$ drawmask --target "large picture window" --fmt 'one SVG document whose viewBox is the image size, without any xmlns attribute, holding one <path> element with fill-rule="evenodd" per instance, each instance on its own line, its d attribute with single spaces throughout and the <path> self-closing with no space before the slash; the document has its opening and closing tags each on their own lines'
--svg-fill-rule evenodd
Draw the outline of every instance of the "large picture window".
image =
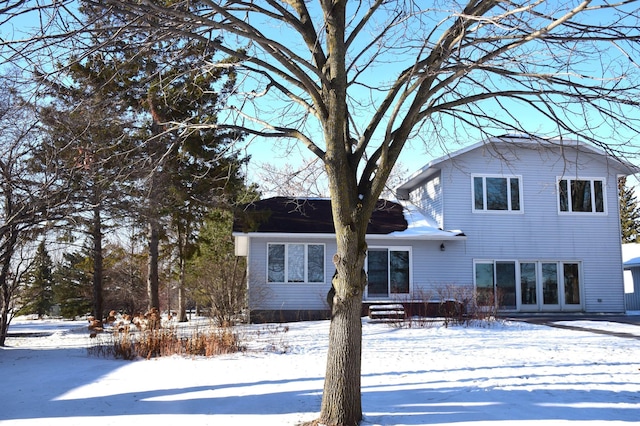
<svg viewBox="0 0 640 426">
<path fill-rule="evenodd" d="M 269 243 L 268 248 L 268 282 L 278 283 L 289 282 L 300 283 L 298 282 L 320 283 L 324 282 L 325 271 L 324 270 L 324 253 L 325 249 L 323 244 L 283 243 Z"/>
<path fill-rule="evenodd" d="M 519 177 L 473 176 L 473 211 L 521 211 L 522 200 L 521 199 L 521 180 Z"/>
<path fill-rule="evenodd" d="M 560 212 L 577 213 L 605 213 L 605 206 L 604 181 L 597 179 L 558 179 L 559 206 Z"/>
</svg>

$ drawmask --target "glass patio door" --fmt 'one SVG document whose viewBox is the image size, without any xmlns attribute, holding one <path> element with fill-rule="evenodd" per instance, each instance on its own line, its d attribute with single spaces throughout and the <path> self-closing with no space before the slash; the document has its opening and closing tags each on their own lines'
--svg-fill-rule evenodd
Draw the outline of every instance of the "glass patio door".
<svg viewBox="0 0 640 426">
<path fill-rule="evenodd" d="M 394 294 L 409 294 L 410 275 L 409 268 L 409 250 L 392 249 L 384 248 L 369 248 L 367 258 L 367 273 L 368 277 L 367 296 L 373 298 L 387 298 Z"/>
<path fill-rule="evenodd" d="M 542 311 L 578 311 L 582 309 L 580 281 L 580 263 L 564 262 L 520 262 L 519 291 L 520 310 L 525 312 Z"/>
<path fill-rule="evenodd" d="M 513 310 L 517 309 L 516 266 L 516 261 L 491 261 L 489 262 L 479 262 L 475 263 L 475 281 L 478 298 L 478 303 L 483 306 L 495 306 L 500 309 Z"/>
</svg>

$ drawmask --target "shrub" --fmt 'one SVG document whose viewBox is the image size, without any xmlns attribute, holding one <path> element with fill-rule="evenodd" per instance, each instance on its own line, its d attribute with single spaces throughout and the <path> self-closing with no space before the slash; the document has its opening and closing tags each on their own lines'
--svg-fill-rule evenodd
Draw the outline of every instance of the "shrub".
<svg viewBox="0 0 640 426">
<path fill-rule="evenodd" d="M 90 354 L 114 357 L 120 359 L 130 360 L 142 358 L 148 359 L 158 357 L 175 355 L 188 356 L 212 356 L 231 353 L 241 352 L 245 350 L 237 333 L 229 328 L 214 328 L 202 331 L 198 330 L 192 331 L 190 335 L 184 335 L 176 326 L 156 329 L 150 329 L 142 331 L 123 331 L 115 330 L 109 334 L 105 334 L 108 340 L 88 349 Z"/>
</svg>

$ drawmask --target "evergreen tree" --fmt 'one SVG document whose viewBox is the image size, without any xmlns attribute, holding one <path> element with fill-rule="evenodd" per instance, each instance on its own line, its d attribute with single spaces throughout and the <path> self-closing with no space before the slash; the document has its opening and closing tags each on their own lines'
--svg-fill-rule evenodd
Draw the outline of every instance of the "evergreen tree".
<svg viewBox="0 0 640 426">
<path fill-rule="evenodd" d="M 48 133 L 48 143 L 42 145 L 42 151 L 57 151 L 57 161 L 54 166 L 62 178 L 70 182 L 69 211 L 67 221 L 69 234 L 76 238 L 78 233 L 83 233 L 89 237 L 92 244 L 91 258 L 93 262 L 93 302 L 92 313 L 98 320 L 104 317 L 103 296 L 103 237 L 107 229 L 105 223 L 129 213 L 132 204 L 127 194 L 134 167 L 132 140 L 128 135 L 133 124 L 119 113 L 119 106 L 109 97 L 100 92 L 100 83 L 70 71 L 67 86 L 49 84 L 52 102 L 41 110 L 42 122 Z"/>
<path fill-rule="evenodd" d="M 178 252 L 180 283 L 184 274 L 184 262 L 193 251 L 193 238 L 206 208 L 224 203 L 241 181 L 239 170 L 242 162 L 228 148 L 242 136 L 235 130 L 220 131 L 214 128 L 223 98 L 234 87 L 235 77 L 233 68 L 228 66 L 213 67 L 205 73 L 193 65 L 203 60 L 213 64 L 217 62 L 216 51 L 208 41 L 183 40 L 179 38 L 155 38 L 150 28 L 148 33 L 120 32 L 114 39 L 108 28 L 117 28 L 123 17 L 86 5 L 80 8 L 88 22 L 102 30 L 92 43 L 102 47 L 82 61 L 73 63 L 69 68 L 74 78 L 80 81 L 90 81 L 92 87 L 132 116 L 139 127 L 133 136 L 138 142 L 138 165 L 137 186 L 143 190 L 137 194 L 142 198 L 138 210 L 139 218 L 147 224 L 148 250 L 148 308 L 160 308 L 158 263 L 160 239 L 167 235 L 174 235 L 174 246 Z M 173 127 L 174 123 L 188 122 L 195 127 Z M 180 318 L 184 320 L 184 297 L 182 297 Z M 168 225 L 172 233 L 165 232 Z"/>
<path fill-rule="evenodd" d="M 91 312 L 93 295 L 92 276 L 92 260 L 86 249 L 82 252 L 65 253 L 62 260 L 56 267 L 54 274 L 54 280 L 55 284 L 53 287 L 54 301 L 60 305 L 60 313 L 65 318 L 73 318 L 84 315 Z"/>
<path fill-rule="evenodd" d="M 623 177 L 618 180 L 618 185 L 620 201 L 620 209 L 621 231 L 622 243 L 636 243 L 640 241 L 640 207 L 635 196 L 634 189 L 626 185 L 626 177 Z"/>
<path fill-rule="evenodd" d="M 50 313 L 53 302 L 53 263 L 46 248 L 44 239 L 39 245 L 32 265 L 25 278 L 25 282 L 26 288 L 22 296 L 25 302 L 20 311 L 21 314 L 37 314 L 39 318 Z"/>
</svg>

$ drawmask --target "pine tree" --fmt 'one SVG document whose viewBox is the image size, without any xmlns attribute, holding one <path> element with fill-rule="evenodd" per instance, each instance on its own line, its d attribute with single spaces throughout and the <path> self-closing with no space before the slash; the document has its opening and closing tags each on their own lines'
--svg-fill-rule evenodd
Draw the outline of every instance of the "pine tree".
<svg viewBox="0 0 640 426">
<path fill-rule="evenodd" d="M 53 302 L 53 293 L 52 289 L 53 285 L 53 263 L 46 248 L 44 239 L 38 246 L 33 264 L 26 276 L 25 282 L 26 288 L 22 296 L 26 303 L 20 310 L 20 314 L 37 314 L 39 318 L 50 313 Z"/>
<path fill-rule="evenodd" d="M 98 31 L 93 43 L 100 48 L 85 59 L 69 66 L 69 73 L 77 82 L 90 82 L 88 86 L 132 117 L 139 126 L 136 132 L 128 135 L 139 142 L 135 157 L 139 159 L 137 181 L 141 199 L 138 205 L 139 218 L 146 223 L 148 242 L 148 308 L 159 308 L 159 275 L 158 268 L 160 238 L 167 235 L 166 227 L 176 235 L 174 245 L 178 253 L 180 282 L 183 282 L 185 261 L 192 252 L 196 229 L 208 207 L 218 205 L 239 187 L 241 160 L 230 151 L 231 145 L 242 137 L 237 130 L 216 130 L 215 124 L 224 100 L 234 86 L 235 74 L 231 66 L 213 67 L 205 73 L 193 65 L 202 59 L 215 64 L 218 60 L 212 44 L 206 41 L 154 38 L 153 32 L 119 32 L 116 38 L 107 28 L 116 28 L 124 17 L 106 13 L 86 3 L 80 10 L 87 21 L 104 32 Z M 194 128 L 172 128 L 173 124 L 189 122 Z M 180 320 L 186 318 L 182 302 Z"/>
<path fill-rule="evenodd" d="M 63 257 L 63 261 L 57 265 L 54 274 L 55 284 L 53 288 L 54 300 L 60 305 L 61 315 L 65 318 L 73 318 L 89 313 L 92 308 L 92 295 L 93 291 L 92 280 L 92 268 L 93 262 L 88 250 L 84 248 L 83 252 L 64 253 Z"/>
<path fill-rule="evenodd" d="M 621 238 L 622 238 L 622 243 L 636 243 L 640 241 L 640 207 L 638 204 L 633 188 L 627 187 L 626 182 L 626 177 L 621 177 L 618 182 L 620 202 Z"/>
</svg>

